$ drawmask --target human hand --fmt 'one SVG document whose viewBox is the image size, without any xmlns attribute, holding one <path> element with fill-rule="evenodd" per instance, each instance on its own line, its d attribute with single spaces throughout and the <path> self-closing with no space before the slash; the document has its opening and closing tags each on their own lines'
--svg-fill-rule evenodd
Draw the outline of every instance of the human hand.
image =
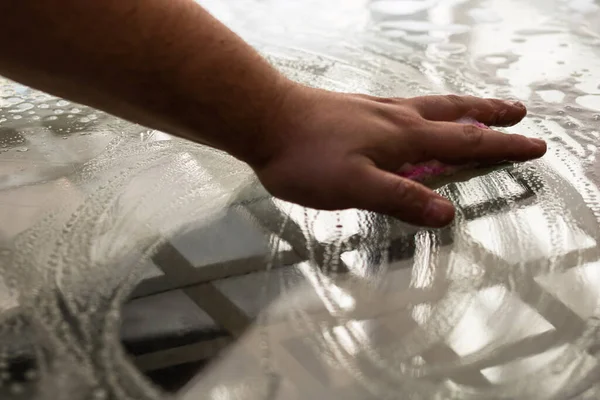
<svg viewBox="0 0 600 400">
<path fill-rule="evenodd" d="M 445 96 L 431 96 L 402 99 L 378 98 L 364 95 L 336 93 L 295 85 L 282 101 L 276 117 L 264 137 L 264 148 L 269 150 L 264 163 L 253 166 L 259 178 L 267 190 L 276 197 L 316 209 L 333 210 L 356 208 L 383 213 L 415 225 L 441 227 L 451 222 L 454 216 L 454 207 L 449 201 L 419 183 L 401 177 L 396 173 L 405 164 L 435 160 L 450 164 L 477 162 L 486 164 L 504 161 L 524 161 L 542 156 L 546 151 L 545 141 L 480 128 L 473 125 L 450 122 L 466 116 L 490 126 L 511 126 L 522 120 L 526 114 L 526 107 L 519 103 L 471 97 Z"/>
</svg>

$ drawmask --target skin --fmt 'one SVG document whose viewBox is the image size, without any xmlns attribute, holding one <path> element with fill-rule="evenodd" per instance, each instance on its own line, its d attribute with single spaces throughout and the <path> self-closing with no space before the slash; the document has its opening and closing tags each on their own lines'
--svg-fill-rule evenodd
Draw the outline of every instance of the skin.
<svg viewBox="0 0 600 400">
<path fill-rule="evenodd" d="M 226 151 L 252 167 L 267 190 L 277 197 L 306 206 L 328 210 L 358 208 L 387 214 L 416 225 L 440 227 L 453 221 L 454 209 L 451 203 L 422 185 L 400 177 L 395 172 L 404 164 L 436 159 L 445 163 L 520 161 L 541 157 L 547 150 L 543 141 L 452 122 L 467 115 L 489 126 L 509 126 L 518 123 L 527 114 L 523 104 L 474 97 L 432 96 L 413 98 L 379 98 L 358 94 L 343 94 L 305 87 L 285 78 L 247 44 L 192 0 L 28 0 L 0 2 L 0 74 L 40 90 L 106 111 L 122 118 Z"/>
</svg>

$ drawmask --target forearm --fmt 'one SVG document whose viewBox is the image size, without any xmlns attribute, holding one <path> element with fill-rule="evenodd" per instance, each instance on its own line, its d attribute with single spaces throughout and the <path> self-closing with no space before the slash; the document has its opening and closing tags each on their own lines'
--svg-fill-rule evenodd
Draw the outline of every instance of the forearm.
<svg viewBox="0 0 600 400">
<path fill-rule="evenodd" d="M 288 82 L 249 46 L 210 15 L 192 0 L 29 0 L 25 1 L 4 1 L 0 6 L 0 74 L 35 88 L 99 108 L 129 120 L 225 150 L 246 161 L 260 163 L 263 154 L 265 127 L 273 115 Z"/>
</svg>

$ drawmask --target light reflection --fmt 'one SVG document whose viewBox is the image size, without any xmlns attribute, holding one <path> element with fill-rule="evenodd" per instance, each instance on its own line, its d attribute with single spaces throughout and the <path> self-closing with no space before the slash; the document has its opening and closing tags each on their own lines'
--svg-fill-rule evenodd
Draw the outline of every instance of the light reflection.
<svg viewBox="0 0 600 400">
<path fill-rule="evenodd" d="M 466 229 L 470 236 L 483 245 L 486 249 L 511 263 L 517 263 L 540 258 L 551 257 L 559 252 L 564 253 L 575 250 L 588 248 L 595 245 L 596 241 L 586 234 L 579 228 L 568 222 L 561 216 L 554 215 L 554 221 L 549 222 L 548 215 L 540 205 L 533 205 L 522 209 L 516 210 L 507 215 L 480 218 L 467 223 Z M 521 241 L 514 243 L 514 232 L 508 231 L 508 227 L 518 227 Z M 549 224 L 554 227 L 552 230 L 548 229 Z"/>
<path fill-rule="evenodd" d="M 341 345 L 347 353 L 353 356 L 359 353 L 360 348 L 358 347 L 351 334 L 350 334 L 345 326 L 338 326 L 333 328 L 333 333 L 335 337 L 335 341 Z"/>
<path fill-rule="evenodd" d="M 344 290 L 334 284 L 332 279 L 318 270 L 314 268 L 308 263 L 302 263 L 297 266 L 313 287 L 328 311 L 333 315 L 338 314 L 340 309 L 344 311 L 352 311 L 356 305 L 356 301 L 351 294 Z"/>
<path fill-rule="evenodd" d="M 563 354 L 567 350 L 570 345 L 566 344 L 547 351 L 543 353 L 521 359 L 516 360 L 503 365 L 487 368 L 481 371 L 492 383 L 497 384 L 503 383 L 523 377 L 523 376 L 544 368 L 550 364 Z"/>
<path fill-rule="evenodd" d="M 504 198 L 517 197 L 525 194 L 528 191 L 506 171 L 498 171 L 489 175 L 472 179 L 467 182 L 461 182 L 457 184 L 457 189 L 460 195 L 460 203 L 464 206 L 471 206 L 481 204 L 487 201 L 493 201 L 499 198 Z"/>
<path fill-rule="evenodd" d="M 351 311 L 356 307 L 356 302 L 354 298 L 348 293 L 344 291 L 338 287 L 330 284 L 329 288 L 329 293 L 334 299 L 339 307 L 346 311 Z"/>
<path fill-rule="evenodd" d="M 563 101 L 565 97 L 565 93 L 561 91 L 557 90 L 540 90 L 536 92 L 544 101 L 554 103 L 560 103 Z"/>
<path fill-rule="evenodd" d="M 589 109 L 597 111 L 600 111 L 600 96 L 598 95 L 588 95 L 584 96 L 581 96 L 577 98 L 576 102 L 580 105 Z"/>
<path fill-rule="evenodd" d="M 375 1 L 371 0 L 369 8 L 375 17 L 382 17 L 386 18 L 404 16 L 412 15 L 429 9 L 437 3 L 439 3 L 439 0 L 383 0 Z"/>
<path fill-rule="evenodd" d="M 358 250 L 354 250 L 345 252 L 340 256 L 341 260 L 345 263 L 350 271 L 355 275 L 361 277 L 367 277 L 371 275 L 371 265 L 366 258 L 362 252 Z"/>
<path fill-rule="evenodd" d="M 592 262 L 576 267 L 564 272 L 537 277 L 536 281 L 555 297 L 565 304 L 582 318 L 600 317 L 600 283 L 600 262 Z"/>
<path fill-rule="evenodd" d="M 363 321 L 352 320 L 343 325 L 335 326 L 332 330 L 332 339 L 344 349 L 349 355 L 354 356 L 358 355 L 369 343 L 369 336 L 365 330 L 369 322 Z M 328 332 L 324 332 L 325 336 L 329 336 Z"/>
<path fill-rule="evenodd" d="M 6 285 L 2 276 L 0 276 L 0 319 L 5 316 L 3 313 L 15 308 L 19 305 L 18 302 L 17 297 Z"/>
<path fill-rule="evenodd" d="M 429 304 L 417 304 L 412 308 L 411 313 L 412 317 L 417 323 L 422 325 L 426 324 L 431 316 L 432 312 L 432 306 Z"/>
<path fill-rule="evenodd" d="M 211 398 L 214 400 L 233 400 L 234 398 L 233 394 L 231 393 L 232 389 L 230 386 L 221 385 L 223 386 L 218 386 L 214 388 L 211 392 Z"/>
<path fill-rule="evenodd" d="M 150 142 L 168 140 L 172 140 L 173 138 L 172 136 L 166 133 L 160 131 L 154 130 L 149 130 L 140 133 L 140 137 L 142 141 Z"/>
<path fill-rule="evenodd" d="M 503 286 L 494 286 L 482 290 L 477 293 L 469 306 L 464 311 L 463 316 L 448 339 L 449 344 L 460 356 L 467 356 L 483 349 L 492 343 L 496 346 L 516 341 L 554 329 L 552 325 Z"/>
<path fill-rule="evenodd" d="M 430 287 L 434 281 L 434 276 L 436 268 L 434 263 L 435 259 L 435 254 L 432 254 L 431 250 L 433 247 L 432 235 L 426 231 L 420 231 L 415 237 L 415 242 L 416 250 L 414 256 L 414 262 L 412 270 L 411 282 L 411 286 L 417 288 L 423 288 Z"/>
</svg>

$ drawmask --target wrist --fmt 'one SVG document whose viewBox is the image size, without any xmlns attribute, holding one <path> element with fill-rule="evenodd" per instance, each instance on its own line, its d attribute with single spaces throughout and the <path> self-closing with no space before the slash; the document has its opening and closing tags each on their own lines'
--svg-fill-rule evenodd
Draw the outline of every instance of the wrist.
<svg viewBox="0 0 600 400">
<path fill-rule="evenodd" d="M 285 146 L 286 137 L 294 126 L 295 115 L 298 110 L 298 103 L 303 86 L 290 80 L 279 73 L 276 78 L 270 81 L 268 92 L 264 98 L 263 106 L 257 112 L 253 129 L 244 128 L 251 136 L 244 147 L 237 150 L 232 150 L 231 153 L 257 170 L 263 167 L 280 154 Z"/>
</svg>

